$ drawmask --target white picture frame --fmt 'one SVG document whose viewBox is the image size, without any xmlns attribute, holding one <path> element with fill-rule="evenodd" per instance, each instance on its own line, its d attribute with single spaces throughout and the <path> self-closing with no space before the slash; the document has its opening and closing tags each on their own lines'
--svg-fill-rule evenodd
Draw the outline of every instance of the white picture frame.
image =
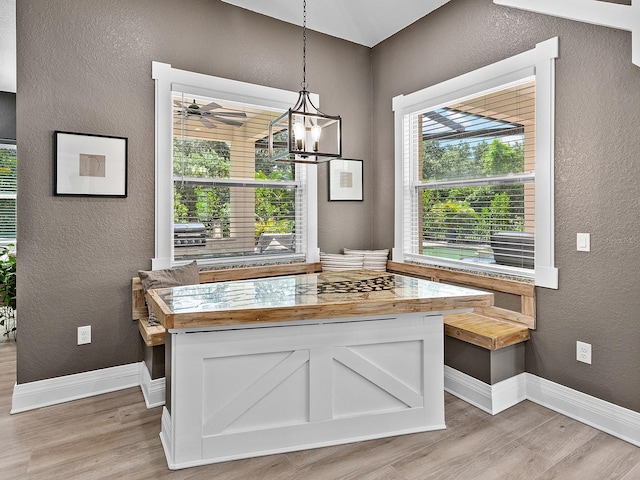
<svg viewBox="0 0 640 480">
<path fill-rule="evenodd" d="M 363 161 L 351 159 L 334 159 L 329 162 L 329 176 L 328 201 L 363 201 Z"/>
</svg>

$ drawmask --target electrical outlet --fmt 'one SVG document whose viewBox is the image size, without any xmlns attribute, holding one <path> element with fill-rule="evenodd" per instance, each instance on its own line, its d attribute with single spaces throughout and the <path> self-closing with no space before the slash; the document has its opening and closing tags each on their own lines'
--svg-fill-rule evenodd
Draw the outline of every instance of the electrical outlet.
<svg viewBox="0 0 640 480">
<path fill-rule="evenodd" d="M 91 326 L 90 325 L 86 326 L 78 327 L 77 332 L 77 344 L 80 345 L 87 344 L 91 343 Z"/>
<path fill-rule="evenodd" d="M 592 362 L 592 345 L 584 342 L 576 341 L 576 356 L 577 360 L 584 363 L 591 364 Z"/>
</svg>

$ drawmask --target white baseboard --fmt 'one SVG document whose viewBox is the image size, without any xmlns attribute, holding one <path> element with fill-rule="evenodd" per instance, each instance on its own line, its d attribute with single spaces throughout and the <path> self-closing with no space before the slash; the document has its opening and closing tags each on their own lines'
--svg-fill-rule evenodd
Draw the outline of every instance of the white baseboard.
<svg viewBox="0 0 640 480">
<path fill-rule="evenodd" d="M 477 379 L 445 365 L 445 391 L 446 391 L 490 414 L 494 415 L 526 399 L 526 386 L 525 373 L 520 374 L 500 382 L 493 385 L 489 385 Z"/>
<path fill-rule="evenodd" d="M 11 414 L 16 413 L 110 392 L 140 385 L 140 363 L 135 363 L 48 379 L 22 384 L 15 384 L 13 392 Z"/>
<path fill-rule="evenodd" d="M 151 379 L 151 377 L 145 363 L 143 361 L 140 370 L 140 385 L 145 401 L 147 409 L 165 405 L 165 378 Z"/>
<path fill-rule="evenodd" d="M 494 415 L 526 399 L 563 414 L 640 447 L 640 413 L 625 408 L 527 373 L 520 374 L 492 386 L 445 365 L 444 370 L 444 385 L 446 391 L 490 414 Z M 16 413 L 137 386 L 141 387 L 147 408 L 164 405 L 165 394 L 165 378 L 152 380 L 144 362 L 136 363 L 22 384 L 15 384 L 13 393 L 11 414 Z"/>
<path fill-rule="evenodd" d="M 640 413 L 616 405 L 528 373 L 521 374 L 493 385 L 490 385 L 445 365 L 445 390 L 488 413 L 494 415 L 526 399 L 586 424 L 640 447 Z"/>
<path fill-rule="evenodd" d="M 113 367 L 22 384 L 15 384 L 13 392 L 11 414 L 17 413 L 66 402 L 132 387 L 140 386 L 148 409 L 165 404 L 165 377 L 152 380 L 144 362 L 131 364 Z"/>
<path fill-rule="evenodd" d="M 640 448 L 640 413 L 622 407 L 544 379 L 531 374 L 527 374 L 526 389 L 527 399 L 586 424 L 624 440 Z"/>
</svg>

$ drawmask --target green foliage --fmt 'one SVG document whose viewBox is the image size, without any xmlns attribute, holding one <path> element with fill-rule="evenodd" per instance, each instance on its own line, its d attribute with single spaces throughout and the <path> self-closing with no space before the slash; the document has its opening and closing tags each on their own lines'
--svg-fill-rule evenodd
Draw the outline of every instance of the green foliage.
<svg viewBox="0 0 640 480">
<path fill-rule="evenodd" d="M 179 176 L 201 178 L 230 178 L 230 145 L 225 142 L 185 138 L 175 138 L 173 148 L 173 172 L 175 176 Z"/>
<path fill-rule="evenodd" d="M 2 180 L 0 183 L 0 188 L 4 191 L 15 191 L 15 175 L 17 157 L 16 156 L 16 150 L 12 145 L 10 148 L 7 146 L 2 146 L 0 149 L 0 177 Z M 14 179 L 10 182 L 11 186 L 6 185 L 4 179 L 7 175 Z"/>
<path fill-rule="evenodd" d="M 289 180 L 295 179 L 295 164 L 291 163 L 277 162 L 269 161 L 269 155 L 267 139 L 266 138 L 256 142 L 255 155 L 255 171 L 263 173 L 269 178 L 277 172 L 278 178 Z M 274 137 L 274 148 L 277 154 L 280 150 L 277 145 L 286 146 L 287 140 L 286 132 L 279 132 Z"/>
<path fill-rule="evenodd" d="M 513 173 L 519 173 L 524 171 L 524 146 L 521 142 L 513 146 L 503 142 L 496 138 L 491 143 L 488 149 L 481 156 L 483 162 L 482 169 L 483 173 L 490 175 L 495 175 Z"/>
<path fill-rule="evenodd" d="M 488 241 L 492 232 L 500 230 L 522 231 L 524 227 L 523 183 L 505 186 L 496 185 L 426 190 L 422 191 L 423 237 L 436 240 L 457 241 Z M 522 142 L 511 144 L 495 138 L 490 142 L 471 143 L 473 139 L 468 142 L 448 143 L 437 141 L 425 141 L 423 145 L 422 168 L 422 181 L 426 182 L 462 178 L 481 178 L 522 172 L 524 168 L 524 147 Z"/>
<path fill-rule="evenodd" d="M 15 314 L 16 304 L 16 256 L 10 249 L 13 245 L 0 247 L 0 319 L 0 325 L 5 326 L 5 331 L 3 335 L 8 337 L 11 333 L 16 334 Z"/>
<path fill-rule="evenodd" d="M 230 191 L 229 187 L 221 187 L 213 188 L 205 186 L 191 185 L 174 185 L 174 222 L 181 223 L 198 222 L 205 225 L 208 235 L 212 236 L 214 228 L 221 227 L 223 237 L 228 237 L 230 233 L 229 217 L 230 207 Z"/>
<path fill-rule="evenodd" d="M 489 208 L 483 209 L 484 218 L 488 221 L 492 231 L 509 230 L 522 230 L 522 222 L 516 223 L 513 221 L 511 213 L 511 199 L 507 192 L 503 192 L 499 193 L 496 193 L 491 201 Z"/>
<path fill-rule="evenodd" d="M 220 228 L 223 237 L 230 237 L 231 192 L 229 187 L 212 187 L 185 182 L 184 184 L 174 184 L 174 223 L 200 222 L 206 226 L 208 236 L 212 236 L 215 229 Z M 231 178 L 230 144 L 221 142 L 193 139 L 178 139 L 174 139 L 174 176 L 188 178 Z M 295 226 L 295 190 L 290 188 L 260 188 L 254 189 L 255 201 L 255 235 L 257 239 L 261 233 L 293 233 Z M 295 178 L 295 170 L 293 164 L 268 162 L 268 151 L 263 142 L 257 142 L 255 152 L 255 179 L 268 181 L 291 180 Z"/>
<path fill-rule="evenodd" d="M 470 207 L 466 201 L 453 201 L 439 202 L 435 203 L 423 217 L 423 229 L 431 236 L 436 236 L 443 237 L 450 241 L 455 241 L 462 240 L 474 232 L 468 230 L 478 216 L 474 209 Z"/>
<path fill-rule="evenodd" d="M 474 157 L 472 148 L 469 143 L 465 143 L 451 144 L 442 146 L 440 142 L 436 141 L 427 141 L 423 143 L 423 181 L 428 181 L 452 179 L 457 178 L 466 178 L 480 175 L 482 167 L 480 163 Z"/>
<path fill-rule="evenodd" d="M 468 142 L 448 143 L 432 140 L 423 142 L 422 162 L 422 181 L 430 181 L 498 175 L 512 173 L 519 173 L 524 171 L 524 146 L 522 142 L 518 142 L 513 145 L 502 141 L 498 138 L 494 138 L 490 143 L 484 142 L 474 143 Z"/>
<path fill-rule="evenodd" d="M 183 202 L 182 194 L 179 187 L 174 189 L 174 222 L 179 223 L 188 223 L 188 208 Z"/>
<path fill-rule="evenodd" d="M 16 308 L 16 257 L 10 248 L 13 245 L 0 247 L 0 293 L 1 305 L 8 306 L 14 309 Z"/>
<path fill-rule="evenodd" d="M 287 188 L 255 188 L 255 233 L 256 239 L 263 233 L 293 233 L 295 224 L 295 190 Z M 255 173 L 255 178 L 261 180 L 283 180 L 289 173 L 285 171 L 273 170 L 269 176 L 260 171 Z"/>
<path fill-rule="evenodd" d="M 184 183 L 174 185 L 174 222 L 180 223 L 197 222 L 204 224 L 210 237 L 215 227 L 220 226 L 224 236 L 229 236 L 229 224 L 228 220 L 229 204 L 229 188 L 212 188 L 205 186 Z M 230 145 L 224 142 L 187 138 L 175 138 L 174 143 L 173 170 L 174 176 L 189 178 L 229 178 L 231 173 L 230 150 Z"/>
</svg>

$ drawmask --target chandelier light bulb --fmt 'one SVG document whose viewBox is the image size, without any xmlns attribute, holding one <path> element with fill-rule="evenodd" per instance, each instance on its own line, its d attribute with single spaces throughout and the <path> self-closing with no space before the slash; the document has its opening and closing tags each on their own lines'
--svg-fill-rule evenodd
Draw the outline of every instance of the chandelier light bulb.
<svg viewBox="0 0 640 480">
<path fill-rule="evenodd" d="M 304 150 L 305 128 L 302 122 L 298 120 L 294 125 L 293 129 L 294 131 L 294 137 L 296 144 L 296 150 Z"/>
<path fill-rule="evenodd" d="M 317 152 L 319 147 L 319 143 L 321 132 L 321 128 L 320 126 L 316 124 L 311 128 L 311 132 L 313 144 L 313 150 Z"/>
</svg>

